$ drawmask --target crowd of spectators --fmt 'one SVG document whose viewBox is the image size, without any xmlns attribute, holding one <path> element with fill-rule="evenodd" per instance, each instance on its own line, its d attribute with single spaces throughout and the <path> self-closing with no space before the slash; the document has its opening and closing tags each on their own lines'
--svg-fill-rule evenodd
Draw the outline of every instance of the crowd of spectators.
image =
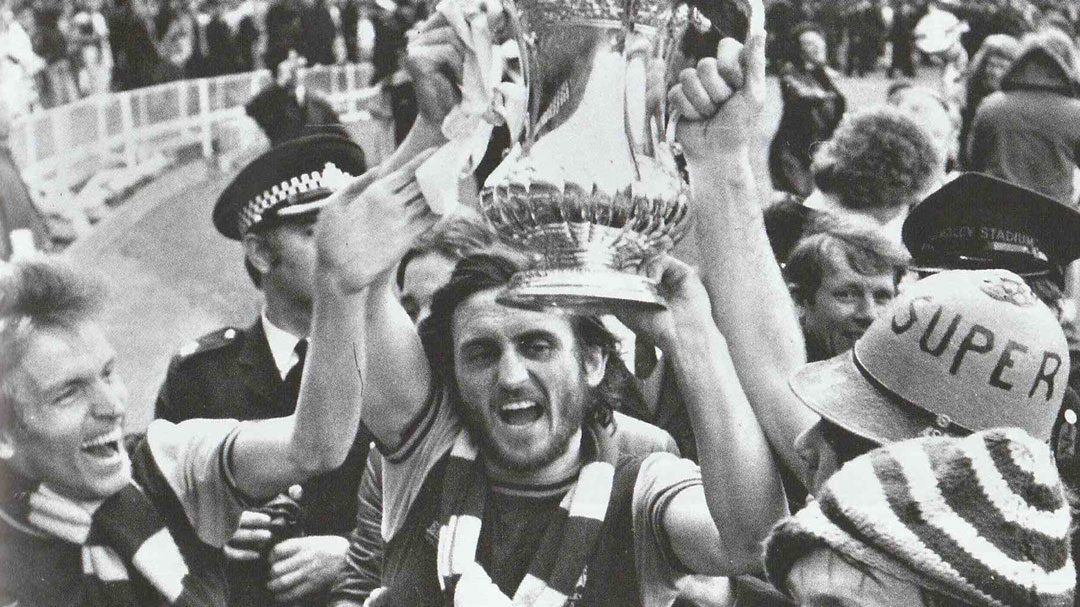
<svg viewBox="0 0 1080 607">
<path fill-rule="evenodd" d="M 947 175 L 957 170 L 978 170 L 1019 183 L 1067 203 L 1077 202 L 1073 184 L 1079 139 L 1075 131 L 1078 88 L 1077 38 L 1080 16 L 1074 4 L 1040 6 L 1015 1 L 993 6 L 942 2 L 916 3 L 863 2 L 851 4 L 842 28 L 836 31 L 828 3 L 796 3 L 780 0 L 769 9 L 782 17 L 770 25 L 770 59 L 781 84 L 783 110 L 780 126 L 770 148 L 770 172 L 775 189 L 806 198 L 827 174 L 812 169 L 836 149 L 834 133 L 843 122 L 847 102 L 835 83 L 842 72 L 852 75 L 885 67 L 888 78 L 914 75 L 917 65 L 926 64 L 937 74 L 929 80 L 902 78 L 891 83 L 885 101 L 903 112 L 929 135 Z M 879 25 L 896 24 L 898 19 L 911 26 L 898 50 L 894 27 L 891 57 L 883 54 L 885 46 L 877 44 L 871 58 L 861 63 L 851 50 L 859 35 L 851 30 L 862 22 L 852 18 L 860 9 L 872 14 Z M 836 53 L 830 39 L 847 50 L 847 58 Z M 898 162 L 907 155 L 881 154 Z M 881 145 L 862 139 L 871 149 L 882 150 Z M 807 20 L 788 26 L 796 17 Z M 846 144 L 839 149 L 856 149 Z"/>
<path fill-rule="evenodd" d="M 293 49 L 311 65 L 329 65 L 346 62 L 373 61 L 383 77 L 397 70 L 397 62 L 404 47 L 404 32 L 427 12 L 421 0 L 370 2 L 366 0 L 122 0 L 4 0 L 3 9 L 7 15 L 0 38 L 0 53 L 13 63 L 23 84 L 19 104 L 27 110 L 48 108 L 102 92 L 128 90 L 183 78 L 197 78 L 276 67 Z"/>
<path fill-rule="evenodd" d="M 1065 28 L 1074 36 L 1080 20 L 1080 6 L 1066 0 L 854 0 L 839 2 L 827 0 L 776 0 L 765 4 L 768 8 L 770 63 L 775 70 L 798 57 L 798 43 L 790 34 L 803 21 L 813 21 L 823 34 L 828 47 L 828 65 L 849 75 L 863 76 L 884 69 L 889 77 L 914 77 L 920 65 L 930 66 L 948 59 L 940 54 L 954 38 L 958 39 L 965 58 L 973 57 L 988 35 L 1003 34 L 1017 37 L 1049 23 Z"/>
</svg>

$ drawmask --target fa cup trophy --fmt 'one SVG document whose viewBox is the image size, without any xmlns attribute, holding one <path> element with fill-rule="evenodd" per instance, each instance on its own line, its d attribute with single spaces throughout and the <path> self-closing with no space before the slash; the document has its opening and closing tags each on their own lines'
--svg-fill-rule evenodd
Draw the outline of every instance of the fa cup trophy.
<svg viewBox="0 0 1080 607">
<path fill-rule="evenodd" d="M 535 263 L 515 276 L 499 301 L 510 305 L 602 312 L 621 305 L 663 306 L 655 284 L 635 271 L 642 261 L 670 249 L 689 228 L 689 189 L 677 166 L 663 105 L 669 82 L 655 82 L 657 68 L 670 76 L 693 62 L 678 49 L 683 31 L 709 21 L 694 9 L 671 0 L 502 0 L 501 5 L 518 50 L 526 90 L 522 102 L 524 134 L 503 161 L 489 176 L 481 192 L 481 209 L 504 241 L 530 253 Z M 739 21 L 745 28 L 761 18 L 761 0 L 708 0 L 711 17 Z M 708 27 L 723 26 L 733 34 L 736 24 L 719 22 Z"/>
</svg>

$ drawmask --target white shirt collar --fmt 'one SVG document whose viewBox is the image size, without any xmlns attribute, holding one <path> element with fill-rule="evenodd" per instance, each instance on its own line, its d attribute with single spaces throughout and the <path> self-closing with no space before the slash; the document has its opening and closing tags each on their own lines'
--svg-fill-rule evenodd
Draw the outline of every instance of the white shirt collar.
<svg viewBox="0 0 1080 607">
<path fill-rule="evenodd" d="M 265 335 L 273 358 L 280 375 L 284 379 L 288 372 L 298 360 L 295 350 L 297 344 L 301 339 L 273 324 L 267 317 L 264 309 L 261 314 L 261 320 Z"/>
</svg>

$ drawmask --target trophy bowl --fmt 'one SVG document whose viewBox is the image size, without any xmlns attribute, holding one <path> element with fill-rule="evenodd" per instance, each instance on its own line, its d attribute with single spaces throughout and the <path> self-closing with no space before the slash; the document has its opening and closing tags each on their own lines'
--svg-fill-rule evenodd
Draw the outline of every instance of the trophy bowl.
<svg viewBox="0 0 1080 607">
<path fill-rule="evenodd" d="M 532 308 L 553 308 L 586 313 L 605 313 L 622 306 L 663 307 L 656 283 L 636 271 L 645 259 L 670 250 L 687 231 L 691 221 L 688 186 L 677 166 L 664 121 L 666 88 L 649 103 L 647 75 L 658 63 L 670 74 L 681 33 L 689 26 L 694 9 L 676 9 L 671 0 L 504 0 L 503 5 L 519 48 L 528 97 L 524 136 L 486 181 L 481 192 L 481 210 L 504 241 L 531 254 L 535 264 L 514 276 L 499 300 L 503 304 Z"/>
<path fill-rule="evenodd" d="M 501 185 L 484 190 L 485 212 L 505 241 L 537 255 L 533 267 L 515 275 L 499 300 L 512 305 L 535 308 L 543 307 L 564 308 L 582 312 L 603 312 L 626 302 L 649 306 L 663 306 L 652 280 L 632 271 L 645 259 L 672 248 L 689 224 L 686 189 L 681 187 L 675 196 L 653 197 L 634 192 L 631 186 L 610 196 L 596 188 L 587 192 L 574 183 L 561 188 L 541 182 L 527 187 L 520 184 Z"/>
</svg>

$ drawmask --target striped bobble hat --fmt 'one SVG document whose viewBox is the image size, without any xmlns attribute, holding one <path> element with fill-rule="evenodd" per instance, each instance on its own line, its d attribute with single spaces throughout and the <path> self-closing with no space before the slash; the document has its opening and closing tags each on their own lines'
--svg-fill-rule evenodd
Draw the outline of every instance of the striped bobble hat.
<svg viewBox="0 0 1080 607">
<path fill-rule="evenodd" d="M 890 444 L 852 460 L 830 478 L 815 502 L 777 525 L 766 543 L 765 566 L 770 581 L 779 588 L 786 588 L 787 576 L 795 562 L 817 548 L 827 547 L 851 559 L 927 589 L 979 606 L 1071 606 L 1077 577 L 1069 550 L 1070 510 L 1048 447 L 1020 429 L 1009 428 L 983 431 L 964 438 L 927 437 Z"/>
</svg>

